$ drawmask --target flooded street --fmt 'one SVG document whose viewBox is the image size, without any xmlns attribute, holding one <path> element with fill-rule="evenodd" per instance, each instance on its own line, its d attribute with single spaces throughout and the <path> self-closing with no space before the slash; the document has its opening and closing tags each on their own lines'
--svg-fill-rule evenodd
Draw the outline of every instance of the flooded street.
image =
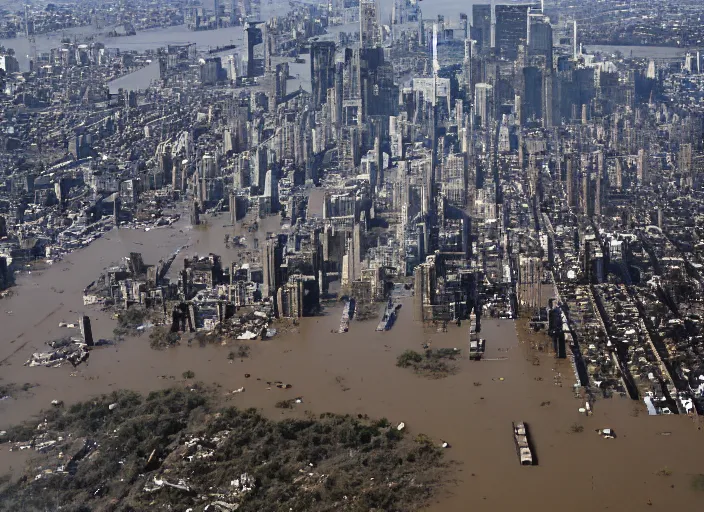
<svg viewBox="0 0 704 512">
<path fill-rule="evenodd" d="M 634 416 L 635 403 L 623 398 L 596 401 L 594 416 L 588 418 L 578 412 L 581 402 L 573 397 L 574 372 L 567 361 L 556 362 L 551 355 L 530 353 L 527 343 L 519 343 L 514 322 L 487 318 L 482 323 L 482 335 L 488 340 L 485 360 L 474 362 L 461 358 L 457 375 L 432 381 L 395 366 L 396 358 L 405 349 L 421 350 L 421 344 L 432 341 L 433 348 L 457 347 L 466 352 L 466 327 L 450 326 L 445 334 L 422 328 L 413 319 L 408 298 L 392 331 L 375 332 L 376 320 L 352 322 L 348 334 L 331 334 L 338 327 L 342 304 L 329 307 L 324 317 L 304 318 L 298 327 L 267 341 L 250 342 L 250 358 L 228 361 L 229 347 L 186 345 L 160 352 L 150 349 L 147 335 L 93 350 L 87 363 L 74 370 L 69 364 L 58 368 L 24 367 L 22 363 L 48 340 L 74 332 L 58 327 L 59 321 L 75 321 L 80 311 L 91 315 L 95 338 L 111 338 L 115 323 L 107 314 L 82 306 L 82 289 L 111 263 L 136 250 L 149 265 L 185 244 L 172 269 L 180 269 L 184 256 L 214 252 L 222 255 L 225 262 L 234 258 L 236 251 L 224 248 L 224 234 L 247 233 L 226 225 L 226 217 L 209 218 L 210 227 L 192 230 L 183 220 L 173 227 L 149 231 L 117 229 L 44 271 L 20 277 L 16 295 L 1 302 L 0 384 L 29 383 L 37 385 L 15 400 L 0 401 L 0 429 L 33 416 L 55 399 L 71 403 L 124 387 L 143 392 L 179 384 L 186 369 L 194 372 L 196 380 L 222 385 L 223 394 L 243 386 L 246 391 L 227 398 L 233 405 L 258 408 L 271 418 L 326 412 L 361 414 L 405 422 L 412 433 L 422 432 L 452 445 L 446 454 L 453 463 L 448 484 L 431 511 L 502 510 L 521 506 L 529 510 L 554 510 L 568 506 L 574 510 L 661 510 L 675 506 L 689 507 L 701 498 L 688 485 L 692 475 L 702 472 L 701 434 L 689 419 L 676 416 L 646 417 L 644 408 Z M 540 465 L 529 468 L 519 466 L 510 429 L 513 420 L 529 422 Z M 4 445 L 0 450 L 0 470 L 22 466 L 25 454 L 8 453 Z M 301 396 L 304 402 L 291 412 L 274 408 L 277 400 Z M 259 239 L 278 227 L 280 219 L 273 217 L 260 223 Z M 619 436 L 617 440 L 603 440 L 593 430 L 605 427 L 614 428 Z M 270 389 L 266 382 L 276 380 L 292 384 L 292 390 Z M 570 432 L 575 422 L 583 426 L 583 433 Z M 673 473 L 669 476 L 656 475 L 664 467 Z"/>
</svg>

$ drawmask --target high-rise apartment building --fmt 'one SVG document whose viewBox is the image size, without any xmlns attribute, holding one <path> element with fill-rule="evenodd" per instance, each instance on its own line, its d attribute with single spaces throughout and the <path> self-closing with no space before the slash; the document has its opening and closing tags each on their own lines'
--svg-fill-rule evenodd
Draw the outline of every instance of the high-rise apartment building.
<svg viewBox="0 0 704 512">
<path fill-rule="evenodd" d="M 331 41 L 316 41 L 311 44 L 311 54 L 310 58 L 311 68 L 311 84 L 313 103 L 315 107 L 325 104 L 327 100 L 327 90 L 334 86 L 335 70 L 335 43 Z"/>
<path fill-rule="evenodd" d="M 360 44 L 361 48 L 372 48 L 381 45 L 381 37 L 378 19 L 378 8 L 376 0 L 360 0 L 359 4 L 360 10 Z"/>
<path fill-rule="evenodd" d="M 528 11 L 531 5 L 526 4 L 495 5 L 495 46 L 498 53 L 508 59 L 513 60 L 517 58 L 519 45 L 524 45 L 527 43 Z"/>
<path fill-rule="evenodd" d="M 490 84 L 484 83 L 478 83 L 475 87 L 475 113 L 479 120 L 478 122 L 479 126 L 486 128 L 490 127 L 493 119 L 493 88 Z"/>
<path fill-rule="evenodd" d="M 490 4 L 474 4 L 472 7 L 472 38 L 477 41 L 479 48 L 489 48 L 491 45 L 491 28 L 492 10 Z"/>
</svg>

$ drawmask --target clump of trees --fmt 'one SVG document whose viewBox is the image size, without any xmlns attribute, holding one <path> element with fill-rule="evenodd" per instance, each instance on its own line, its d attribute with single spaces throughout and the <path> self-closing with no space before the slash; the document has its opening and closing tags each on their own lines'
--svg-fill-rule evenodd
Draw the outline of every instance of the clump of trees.
<svg viewBox="0 0 704 512">
<path fill-rule="evenodd" d="M 151 393 L 146 396 L 126 391 L 116 392 L 66 408 L 53 408 L 42 413 L 41 419 L 9 429 L 5 438 L 13 441 L 30 440 L 43 433 L 59 441 L 54 447 L 33 460 L 25 478 L 0 483 L 0 510 L 52 510 L 58 502 L 67 510 L 109 510 L 118 502 L 123 510 L 150 510 L 199 508 L 214 494 L 226 496 L 244 512 L 278 509 L 285 498 L 286 509 L 316 512 L 332 510 L 373 510 L 396 511 L 418 510 L 426 506 L 438 488 L 445 469 L 440 448 L 425 438 L 408 438 L 385 419 L 375 421 L 367 418 L 326 414 L 276 422 L 263 417 L 254 409 L 221 408 L 217 403 L 218 393 L 195 384 L 185 389 L 174 388 Z M 76 454 L 76 442 L 89 440 L 92 451 L 75 462 L 66 474 L 47 473 L 35 481 L 40 468 L 55 468 L 59 451 L 69 459 Z M 255 481 L 255 489 L 236 498 L 232 497 L 231 480 L 245 472 Z M 143 488 L 155 478 L 176 482 L 182 479 L 188 487 L 188 492 L 165 486 L 149 493 Z M 206 450 L 213 453 L 205 458 L 187 457 Z M 46 422 L 46 426 L 38 431 L 38 421 Z M 197 446 L 186 443 L 196 439 Z"/>
<path fill-rule="evenodd" d="M 430 378 L 442 378 L 456 373 L 458 368 L 453 362 L 462 353 L 458 350 L 447 348 L 425 350 L 424 354 L 411 350 L 404 351 L 397 359 L 397 366 L 403 368 L 411 368 L 418 374 Z"/>
<path fill-rule="evenodd" d="M 113 331 L 114 336 L 119 339 L 128 336 L 139 334 L 138 328 L 144 324 L 149 315 L 149 311 L 144 308 L 134 306 L 121 311 L 117 315 L 117 320 L 118 326 Z"/>
<path fill-rule="evenodd" d="M 178 344 L 180 340 L 179 334 L 171 331 L 167 326 L 156 326 L 151 331 L 149 335 L 150 347 L 153 349 L 164 349 Z"/>
</svg>

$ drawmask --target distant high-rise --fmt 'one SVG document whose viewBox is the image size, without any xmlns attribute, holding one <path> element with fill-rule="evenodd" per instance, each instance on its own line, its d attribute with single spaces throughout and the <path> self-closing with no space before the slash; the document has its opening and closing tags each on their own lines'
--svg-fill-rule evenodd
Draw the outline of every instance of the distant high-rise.
<svg viewBox="0 0 704 512">
<path fill-rule="evenodd" d="M 230 9 L 229 16 L 230 26 L 234 26 L 239 24 L 237 8 L 237 0 L 230 0 Z"/>
<path fill-rule="evenodd" d="M 440 68 L 439 60 L 438 55 L 438 24 L 434 22 L 433 27 L 432 52 L 433 62 L 433 74 L 435 75 L 439 72 Z"/>
<path fill-rule="evenodd" d="M 686 143 L 680 145 L 678 160 L 678 169 L 682 175 L 689 175 L 692 171 L 693 156 L 692 143 Z M 2 235 L 2 219 L 0 216 L 0 238 Z"/>
<path fill-rule="evenodd" d="M 200 69 L 200 76 L 201 82 L 205 85 L 215 85 L 223 75 L 223 70 L 220 56 L 218 57 L 206 58 Z"/>
<path fill-rule="evenodd" d="M 637 178 L 639 185 L 647 182 L 649 178 L 648 171 L 649 173 L 648 164 L 648 155 L 645 149 L 639 149 L 637 157 Z"/>
<path fill-rule="evenodd" d="M 10 55 L 0 56 L 0 69 L 4 70 L 7 74 L 12 73 L 19 72 L 20 68 L 18 60 L 14 56 Z"/>
<path fill-rule="evenodd" d="M 267 164 L 267 152 L 265 146 L 260 146 L 253 152 L 251 165 L 250 182 L 251 186 L 255 187 L 260 190 L 264 187 Z"/>
<path fill-rule="evenodd" d="M 683 68 L 686 71 L 690 73 L 698 73 L 698 64 L 696 59 L 696 55 L 689 52 L 687 52 L 685 56 L 685 62 Z"/>
<path fill-rule="evenodd" d="M 495 5 L 495 44 L 497 52 L 508 59 L 513 60 L 518 56 L 518 46 L 527 43 L 528 9 L 532 6 L 528 4 L 512 4 L 508 5 Z"/>
<path fill-rule="evenodd" d="M 577 178 L 577 174 L 575 168 L 573 154 L 565 154 L 565 162 L 566 172 L 565 177 L 566 185 L 565 189 L 567 202 L 569 206 L 576 207 L 576 202 L 575 183 Z"/>
<path fill-rule="evenodd" d="M 83 338 L 84 342 L 87 346 L 93 346 L 94 342 L 91 325 L 90 319 L 88 316 L 82 315 L 79 319 L 80 332 Z"/>
<path fill-rule="evenodd" d="M 542 94 L 543 106 L 543 127 L 550 128 L 555 125 L 555 119 L 554 115 L 555 109 L 555 96 L 554 91 L 555 87 L 555 83 L 552 70 L 548 69 L 543 74 Z"/>
<path fill-rule="evenodd" d="M 287 82 L 289 74 L 289 66 L 287 62 L 276 64 L 273 76 L 271 92 L 269 98 L 269 110 L 274 112 L 278 103 L 282 102 L 287 93 Z"/>
<path fill-rule="evenodd" d="M 254 57 L 254 49 L 256 45 L 263 43 L 263 34 L 261 29 L 256 26 L 261 22 L 245 23 L 245 29 L 247 36 L 247 76 L 252 77 L 256 76 L 257 69 Z"/>
<path fill-rule="evenodd" d="M 381 36 L 378 21 L 378 8 L 376 0 L 360 0 L 359 4 L 360 10 L 360 44 L 361 48 L 372 48 L 380 45 L 381 41 Z"/>
<path fill-rule="evenodd" d="M 262 249 L 262 266 L 263 270 L 262 297 L 269 297 L 275 295 L 276 291 L 283 283 L 284 276 L 282 268 L 283 260 L 283 250 L 284 240 L 281 236 L 270 238 L 266 240 Z"/>
<path fill-rule="evenodd" d="M 547 68 L 552 68 L 553 64 L 553 32 L 552 27 L 547 16 L 537 15 L 532 15 L 528 18 L 530 22 L 528 36 L 528 50 L 529 56 L 534 56 L 541 55 L 545 57 Z"/>
<path fill-rule="evenodd" d="M 536 67 L 524 67 L 523 71 L 525 88 L 523 108 L 523 116 L 528 120 L 537 120 L 542 119 L 543 114 L 542 109 L 543 100 L 542 95 L 543 78 L 541 70 Z"/>
<path fill-rule="evenodd" d="M 233 82 L 237 82 L 238 72 L 237 59 L 237 55 L 230 55 L 226 57 L 226 64 L 225 71 L 229 80 Z"/>
<path fill-rule="evenodd" d="M 489 48 L 491 44 L 491 27 L 492 9 L 490 4 L 474 4 L 472 7 L 472 38 L 476 40 L 480 48 Z"/>
<path fill-rule="evenodd" d="M 335 43 L 330 41 L 316 41 L 311 44 L 311 55 L 310 59 L 311 67 L 311 85 L 313 101 L 315 108 L 327 102 L 327 90 L 334 86 L 335 70 Z"/>
<path fill-rule="evenodd" d="M 493 119 L 493 88 L 490 84 L 482 83 L 478 83 L 475 87 L 475 112 L 479 120 L 479 125 L 482 127 L 487 128 L 491 126 L 491 122 Z"/>
<path fill-rule="evenodd" d="M 463 74 L 463 78 L 465 86 L 465 89 L 470 96 L 473 88 L 472 83 L 473 78 L 472 74 L 473 58 L 472 60 L 474 47 L 473 41 L 469 39 L 465 39 L 464 44 Z"/>
<path fill-rule="evenodd" d="M 623 172 L 621 160 L 617 157 L 615 162 L 616 180 L 615 186 L 619 191 L 622 189 L 623 183 Z"/>
<path fill-rule="evenodd" d="M 276 171 L 273 169 L 268 169 L 266 173 L 264 189 L 264 197 L 269 198 L 270 200 L 270 208 L 272 213 L 276 213 L 279 209 L 278 188 L 278 177 Z"/>
</svg>

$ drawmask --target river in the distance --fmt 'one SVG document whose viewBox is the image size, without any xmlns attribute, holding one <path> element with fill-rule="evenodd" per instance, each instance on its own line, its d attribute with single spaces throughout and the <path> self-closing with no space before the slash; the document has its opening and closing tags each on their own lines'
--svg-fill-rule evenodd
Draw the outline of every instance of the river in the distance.
<svg viewBox="0 0 704 512">
<path fill-rule="evenodd" d="M 617 45 L 585 45 L 584 52 L 591 54 L 600 53 L 608 55 L 619 53 L 624 57 L 631 58 L 666 59 L 672 59 L 684 57 L 688 50 L 684 48 L 657 46 L 639 46 Z"/>
</svg>

